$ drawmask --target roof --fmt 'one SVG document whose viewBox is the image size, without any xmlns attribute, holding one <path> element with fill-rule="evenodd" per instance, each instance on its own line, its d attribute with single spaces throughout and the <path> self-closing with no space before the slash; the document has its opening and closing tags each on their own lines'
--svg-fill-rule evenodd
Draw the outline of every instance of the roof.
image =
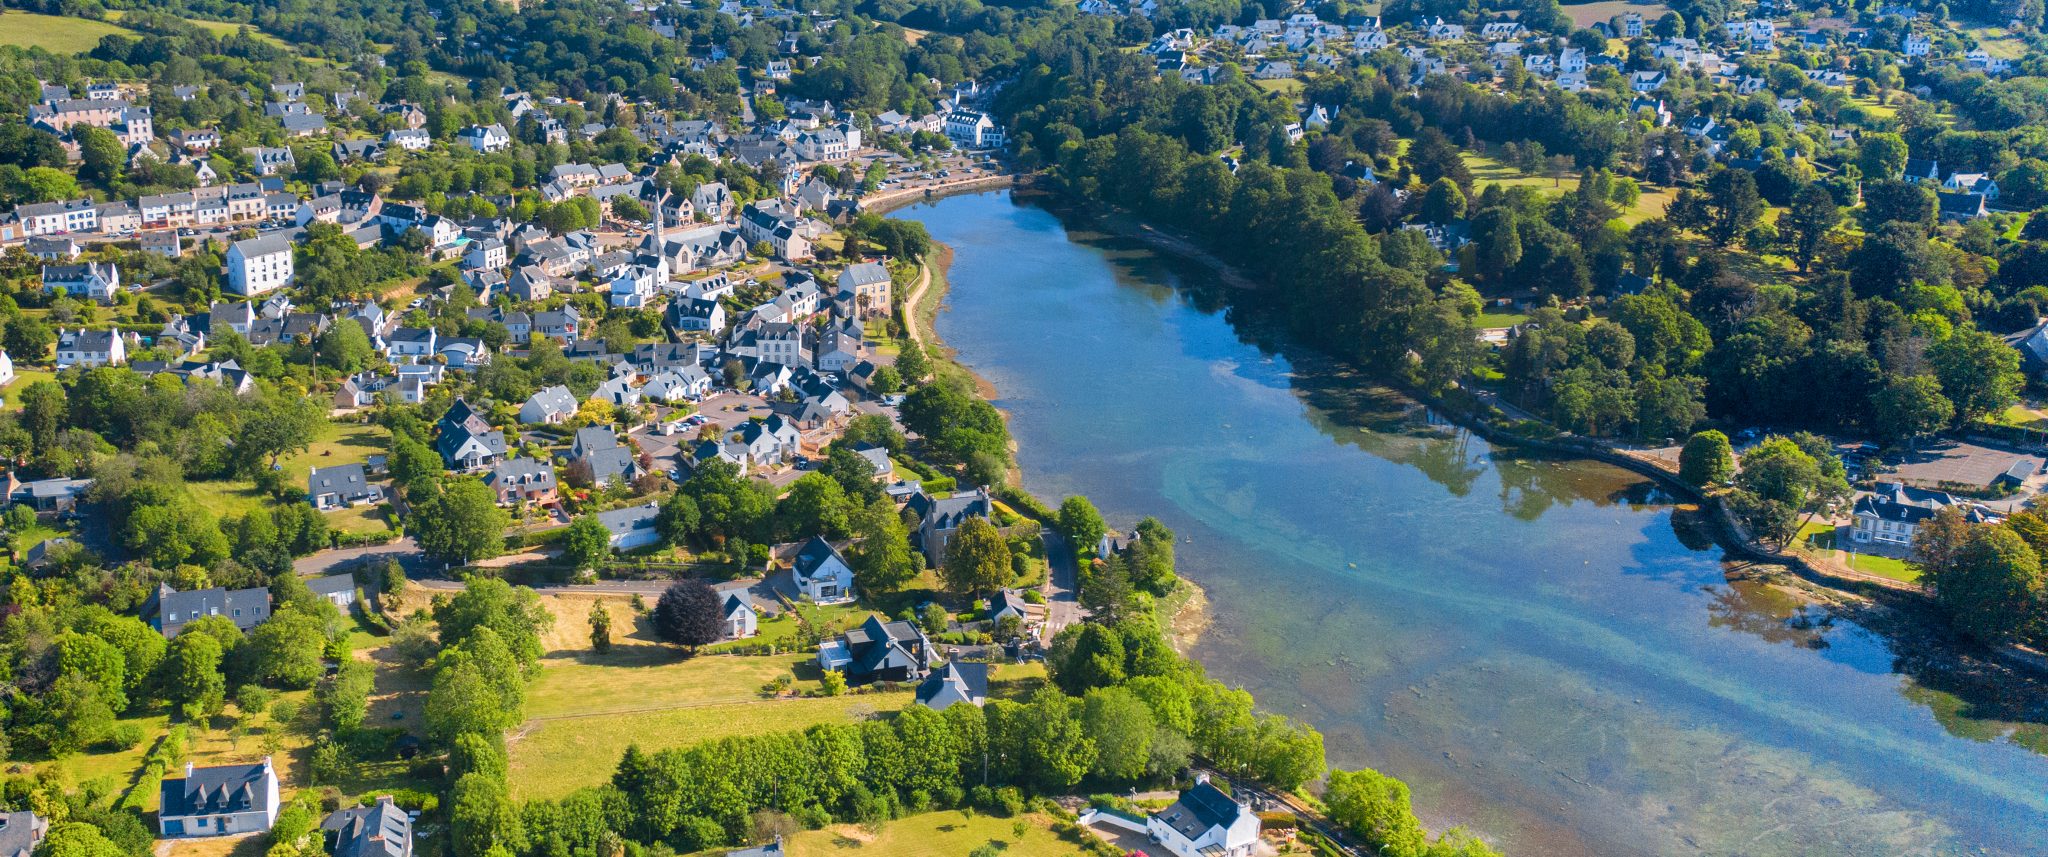
<svg viewBox="0 0 2048 857">
<path fill-rule="evenodd" d="M 836 559 L 843 565 L 848 565 L 844 557 L 821 536 L 814 535 L 804 543 L 793 562 L 794 571 L 799 580 L 810 579 L 827 561 Z"/>
<path fill-rule="evenodd" d="M 408 813 L 394 805 L 390 796 L 382 796 L 372 806 L 343 809 L 329 815 L 322 825 L 322 831 L 326 835 L 329 853 L 336 857 L 407 857 L 412 851 L 412 824 Z"/>
<path fill-rule="evenodd" d="M 353 593 L 356 585 L 352 574 L 334 574 L 305 580 L 307 587 L 313 594 L 324 597 L 328 597 L 333 595 Z"/>
<path fill-rule="evenodd" d="M 316 496 L 323 493 L 346 493 L 360 491 L 368 487 L 368 479 L 363 465 L 358 463 L 311 469 L 309 476 L 309 491 Z"/>
<path fill-rule="evenodd" d="M 0 813 L 0 857 L 28 857 L 47 831 L 48 823 L 30 811 Z"/>
<path fill-rule="evenodd" d="M 1178 800 L 1155 816 L 1184 837 L 1191 840 L 1199 838 L 1213 828 L 1229 828 L 1246 809 L 1206 780 L 1182 792 Z"/>
<path fill-rule="evenodd" d="M 988 697 L 988 664 L 949 662 L 945 667 L 932 673 L 916 689 L 915 698 L 917 702 L 939 711 L 959 701 L 977 705 Z"/>
<path fill-rule="evenodd" d="M 237 609 L 252 611 L 248 618 L 259 619 L 268 615 L 270 592 L 265 588 L 229 590 L 221 587 L 181 592 L 160 584 L 157 596 L 158 616 L 174 615 L 195 618 L 205 615 L 226 615 L 233 618 Z M 180 619 L 178 624 L 183 624 L 188 619 Z"/>
<path fill-rule="evenodd" d="M 1942 509 L 1958 505 L 1968 521 L 1985 522 L 1993 518 L 1981 505 L 1969 504 L 1946 492 L 1922 489 L 1894 482 L 1879 484 L 1873 492 L 1858 499 L 1853 512 L 1858 517 L 1875 517 L 1881 520 L 1917 524 L 1933 517 Z"/>
<path fill-rule="evenodd" d="M 174 817 L 249 812 L 269 812 L 272 808 L 270 783 L 275 778 L 268 759 L 254 764 L 202 767 L 188 767 L 185 778 L 165 778 L 161 784 L 160 817 Z"/>
<path fill-rule="evenodd" d="M 659 512 L 658 503 L 650 503 L 597 513 L 596 517 L 613 536 L 623 536 L 633 531 L 653 527 Z"/>
</svg>

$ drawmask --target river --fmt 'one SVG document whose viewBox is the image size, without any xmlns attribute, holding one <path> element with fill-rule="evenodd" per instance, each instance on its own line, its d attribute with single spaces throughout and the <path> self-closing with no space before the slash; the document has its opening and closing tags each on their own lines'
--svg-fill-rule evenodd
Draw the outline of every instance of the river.
<svg viewBox="0 0 2048 857">
<path fill-rule="evenodd" d="M 1216 677 L 1251 690 L 1265 708 L 1316 724 L 1336 765 L 1377 767 L 1410 783 L 1419 815 L 1434 828 L 1463 824 L 1516 855 L 2048 854 L 2048 761 L 2021 744 L 2042 747 L 2040 725 L 1976 717 L 1988 707 L 1910 679 L 1892 641 L 1758 583 L 1736 580 L 1701 526 L 1642 477 L 1605 465 L 1519 456 L 1433 422 L 1419 409 L 1300 356 L 1223 306 L 1222 290 L 1204 270 L 1001 191 L 945 199 L 897 211 L 954 249 L 950 293 L 936 329 L 964 362 L 993 384 L 1010 419 L 1026 488 L 1049 500 L 1086 493 L 1117 527 L 1154 514 L 1178 532 L 1180 570 L 1208 590 L 1213 622 L 1191 652 Z"/>
</svg>

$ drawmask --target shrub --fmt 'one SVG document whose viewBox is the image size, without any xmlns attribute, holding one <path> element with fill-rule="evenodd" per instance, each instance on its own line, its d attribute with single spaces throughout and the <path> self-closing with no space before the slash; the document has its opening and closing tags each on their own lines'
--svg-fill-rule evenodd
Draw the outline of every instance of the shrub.
<svg viewBox="0 0 2048 857">
<path fill-rule="evenodd" d="M 112 731 L 109 738 L 109 744 L 116 750 L 125 751 L 138 746 L 144 738 L 144 730 L 140 725 L 132 723 L 124 723 L 116 726 Z"/>
</svg>

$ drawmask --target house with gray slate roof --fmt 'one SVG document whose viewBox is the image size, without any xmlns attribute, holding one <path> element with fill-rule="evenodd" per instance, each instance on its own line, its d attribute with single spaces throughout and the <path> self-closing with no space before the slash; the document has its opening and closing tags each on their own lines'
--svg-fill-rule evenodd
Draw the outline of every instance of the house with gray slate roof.
<svg viewBox="0 0 2048 857">
<path fill-rule="evenodd" d="M 939 711 L 956 704 L 969 704 L 979 707 L 985 703 L 988 693 L 988 665 L 983 663 L 969 663 L 951 662 L 931 673 L 918 687 L 914 698 L 917 703 Z"/>
<path fill-rule="evenodd" d="M 841 671 L 851 686 L 877 681 L 898 682 L 920 681 L 929 673 L 936 659 L 932 644 L 920 627 L 908 621 L 883 622 L 880 617 L 871 615 L 864 624 L 820 645 L 817 660 L 822 669 Z"/>
<path fill-rule="evenodd" d="M 654 544 L 661 538 L 655 524 L 659 511 L 658 503 L 651 502 L 644 504 L 598 513 L 597 517 L 610 533 L 610 546 L 615 550 L 623 551 Z"/>
<path fill-rule="evenodd" d="M 271 615 L 270 593 L 266 588 L 228 590 L 220 587 L 184 592 L 175 591 L 165 584 L 160 584 L 153 599 L 155 611 L 152 625 L 168 639 L 176 637 L 186 624 L 208 616 L 226 617 L 244 632 L 267 620 Z"/>
<path fill-rule="evenodd" d="M 22 811 L 0 813 L 0 857 L 29 857 L 48 832 L 48 822 L 31 811 Z"/>
<path fill-rule="evenodd" d="M 328 853 L 334 857 L 411 857 L 413 850 L 412 822 L 407 812 L 395 806 L 391 795 L 379 796 L 371 806 L 343 809 L 330 814 L 323 822 L 321 828 Z"/>
<path fill-rule="evenodd" d="M 1239 803 L 1212 784 L 1206 774 L 1198 774 L 1195 786 L 1183 791 L 1175 803 L 1151 816 L 1146 827 L 1151 839 L 1178 857 L 1248 857 L 1258 845 L 1261 826 L 1258 818 L 1249 807 Z"/>
<path fill-rule="evenodd" d="M 258 763 L 197 768 L 188 762 L 183 777 L 162 779 L 160 790 L 159 830 L 161 837 L 166 839 L 221 836 L 266 831 L 274 824 L 280 804 L 278 779 L 268 756 Z"/>
</svg>

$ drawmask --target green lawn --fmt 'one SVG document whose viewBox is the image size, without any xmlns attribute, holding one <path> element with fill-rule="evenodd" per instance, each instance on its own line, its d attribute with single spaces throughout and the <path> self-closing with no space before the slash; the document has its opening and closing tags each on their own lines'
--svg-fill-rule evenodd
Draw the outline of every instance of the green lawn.
<svg viewBox="0 0 2048 857">
<path fill-rule="evenodd" d="M 822 606 L 800 602 L 796 608 L 815 625 L 829 630 L 849 628 L 864 620 L 870 611 L 855 604 L 847 604 Z M 770 643 L 782 644 L 792 639 L 800 628 L 796 617 L 786 612 L 773 618 L 765 618 L 759 622 L 757 635 L 746 640 L 709 647 L 707 651 L 713 653 L 732 648 Z"/>
<path fill-rule="evenodd" d="M 82 18 L 44 15 L 10 10 L 0 15 L 0 44 L 24 47 L 41 47 L 54 53 L 67 55 L 92 50 L 105 35 L 133 33 L 114 24 Z"/>
<path fill-rule="evenodd" d="M 1805 525 L 1792 543 L 1797 549 L 1838 562 L 1854 570 L 1909 583 L 1919 582 L 1920 572 L 1902 559 L 1861 553 L 1854 554 L 1836 549 L 1836 528 L 1829 524 L 1814 522 Z"/>
<path fill-rule="evenodd" d="M 1480 328 L 1498 328 L 1509 327 L 1528 321 L 1528 314 L 1509 312 L 1483 312 L 1475 319 Z"/>
<path fill-rule="evenodd" d="M 619 645 L 608 655 L 555 653 L 528 695 L 528 722 L 510 737 L 512 786 L 517 799 L 558 797 L 577 788 L 606 783 L 623 751 L 632 743 L 651 751 L 741 735 L 801 729 L 817 724 L 850 722 L 860 716 L 893 711 L 911 702 L 911 692 L 770 700 L 760 697 L 761 685 L 804 666 L 797 688 L 817 688 L 812 654 L 761 657 L 705 655 L 683 661 L 674 650 L 645 645 Z"/>
<path fill-rule="evenodd" d="M 1256 80 L 1252 81 L 1255 86 L 1268 92 L 1280 93 L 1291 96 L 1299 94 L 1306 86 L 1300 79 L 1289 78 L 1274 80 Z"/>
<path fill-rule="evenodd" d="M 30 386 L 39 381 L 54 381 L 56 376 L 52 371 L 17 368 L 14 379 L 5 386 L 4 392 L 0 392 L 0 397 L 4 397 L 4 406 L 0 406 L 0 410 L 9 411 L 18 411 L 22 408 L 21 393 Z"/>
<path fill-rule="evenodd" d="M 324 424 L 306 450 L 283 458 L 279 462 L 285 476 L 285 484 L 304 488 L 311 468 L 364 462 L 371 455 L 383 453 L 387 447 L 388 432 L 380 426 L 330 422 Z M 188 490 L 200 504 L 219 516 L 238 517 L 273 504 L 273 500 L 246 479 L 187 482 Z M 361 533 L 381 532 L 389 528 L 374 506 L 332 513 L 328 517 L 330 526 L 343 531 Z"/>
<path fill-rule="evenodd" d="M 1080 843 L 1052 832 L 1050 817 L 1033 813 L 1010 819 L 981 813 L 969 815 L 954 810 L 915 815 L 885 823 L 878 833 L 871 834 L 853 825 L 837 825 L 823 829 L 799 833 L 784 842 L 785 852 L 795 857 L 850 854 L 883 855 L 890 857 L 960 857 L 992 843 L 1004 857 L 1066 857 L 1080 853 Z M 721 855 L 727 849 L 717 849 L 704 854 Z"/>
</svg>

